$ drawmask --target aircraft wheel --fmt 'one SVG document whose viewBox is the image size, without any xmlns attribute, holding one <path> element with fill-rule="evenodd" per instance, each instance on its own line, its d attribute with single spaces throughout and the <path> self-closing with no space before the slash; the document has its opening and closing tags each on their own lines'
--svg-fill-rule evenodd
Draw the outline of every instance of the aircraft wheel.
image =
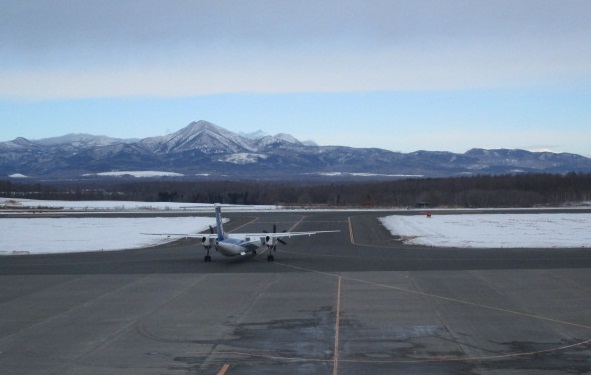
<svg viewBox="0 0 591 375">
<path fill-rule="evenodd" d="M 211 256 L 206 255 L 204 259 L 205 262 L 211 262 Z"/>
<path fill-rule="evenodd" d="M 268 261 L 269 262 L 270 262 L 274 261 L 274 256 L 272 255 L 268 255 L 267 259 Z"/>
</svg>

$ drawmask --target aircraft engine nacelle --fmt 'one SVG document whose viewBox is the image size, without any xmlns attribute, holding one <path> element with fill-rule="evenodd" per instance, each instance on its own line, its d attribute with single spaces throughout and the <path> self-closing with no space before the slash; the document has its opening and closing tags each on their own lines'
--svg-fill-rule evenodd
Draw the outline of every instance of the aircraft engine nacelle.
<svg viewBox="0 0 591 375">
<path fill-rule="evenodd" d="M 276 243 L 277 242 L 275 237 L 267 236 L 265 238 L 265 244 L 270 247 L 273 247 Z"/>
<path fill-rule="evenodd" d="M 205 248 L 209 248 L 213 246 L 215 243 L 215 238 L 209 238 L 205 236 L 203 236 L 202 239 L 202 244 Z"/>
</svg>

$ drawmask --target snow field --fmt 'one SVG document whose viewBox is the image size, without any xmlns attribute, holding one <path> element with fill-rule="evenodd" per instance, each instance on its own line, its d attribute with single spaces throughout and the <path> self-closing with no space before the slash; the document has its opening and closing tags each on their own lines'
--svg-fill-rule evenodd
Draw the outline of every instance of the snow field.
<svg viewBox="0 0 591 375">
<path fill-rule="evenodd" d="M 213 205 L 209 204 L 198 204 L 167 202 L 148 202 L 126 201 L 63 201 L 41 200 L 14 198 L 0 198 L 0 205 L 8 209 L 12 208 L 16 209 L 24 207 L 38 208 L 49 207 L 63 208 L 65 210 L 92 210 L 96 211 L 105 210 L 113 211 L 122 210 L 164 210 L 187 209 L 209 209 L 213 210 Z"/>
<path fill-rule="evenodd" d="M 60 208 L 65 214 L 69 211 L 121 211 L 138 210 L 142 211 L 175 210 L 207 212 L 213 212 L 214 208 L 214 204 L 194 203 L 162 202 L 115 201 L 64 201 L 42 200 L 15 198 L 6 198 L 0 197 L 0 206 L 6 210 L 27 208 L 34 209 L 49 208 Z M 270 205 L 248 206 L 237 205 L 231 206 L 223 204 L 224 210 L 240 209 L 241 210 L 263 210 L 276 209 L 277 206 Z"/>
<path fill-rule="evenodd" d="M 157 217 L 155 218 L 32 218 L 0 219 L 0 255 L 31 254 L 56 253 L 118 250 L 153 246 L 181 238 L 180 236 L 173 237 L 145 235 L 141 233 L 170 233 L 195 234 L 207 229 L 211 225 L 215 226 L 215 217 Z"/>
<path fill-rule="evenodd" d="M 575 214 L 553 213 L 542 213 L 538 214 L 481 214 L 459 215 L 433 215 L 430 219 L 423 215 L 409 216 L 388 216 L 380 219 L 383 225 L 394 235 L 402 236 L 407 244 L 423 245 L 441 247 L 488 248 L 560 248 L 591 247 L 591 214 L 585 213 Z"/>
<path fill-rule="evenodd" d="M 493 211 L 487 214 L 438 215 L 436 210 L 430 219 L 423 216 L 392 215 L 379 219 L 393 235 L 402 236 L 408 244 L 444 247 L 494 248 L 527 248 L 531 247 L 556 248 L 591 247 L 591 213 L 579 213 L 499 214 Z M 129 249 L 158 245 L 182 237 L 148 236 L 141 233 L 173 233 L 196 234 L 215 224 L 214 217 L 97 218 L 3 218 L 0 210 L 0 255 L 54 253 Z M 177 210 L 213 213 L 213 205 L 203 204 L 106 201 L 89 202 L 47 201 L 6 198 L 0 198 L 0 206 L 14 215 L 13 209 L 25 207 L 63 207 L 60 213 L 87 211 L 99 212 L 104 211 L 165 210 Z M 224 206 L 224 210 L 256 211 L 265 210 L 281 210 L 276 206 L 240 206 L 228 207 Z"/>
</svg>

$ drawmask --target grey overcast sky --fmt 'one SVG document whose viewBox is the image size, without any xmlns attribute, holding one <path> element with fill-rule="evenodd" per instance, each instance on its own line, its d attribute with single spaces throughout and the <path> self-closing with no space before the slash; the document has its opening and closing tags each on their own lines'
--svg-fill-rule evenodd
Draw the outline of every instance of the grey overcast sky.
<svg viewBox="0 0 591 375">
<path fill-rule="evenodd" d="M 472 147 L 530 149 L 591 154 L 591 0 L 492 0 L 359 1 L 347 0 L 307 1 L 174 1 L 92 1 L 0 1 L 0 142 L 23 136 L 30 140 L 76 132 L 136 138 L 166 134 L 202 118 L 233 131 L 287 133 L 319 143 L 382 148 L 406 152 L 422 149 L 463 152 Z"/>
</svg>

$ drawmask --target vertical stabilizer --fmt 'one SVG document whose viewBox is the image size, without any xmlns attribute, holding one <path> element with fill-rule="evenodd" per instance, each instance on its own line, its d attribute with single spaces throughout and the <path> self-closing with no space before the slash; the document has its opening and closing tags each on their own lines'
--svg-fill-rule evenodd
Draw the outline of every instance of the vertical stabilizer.
<svg viewBox="0 0 591 375">
<path fill-rule="evenodd" d="M 221 214 L 221 205 L 219 204 L 215 204 L 215 208 L 217 232 L 217 241 L 221 241 L 225 239 L 225 234 L 223 228 L 223 224 Z"/>
</svg>

